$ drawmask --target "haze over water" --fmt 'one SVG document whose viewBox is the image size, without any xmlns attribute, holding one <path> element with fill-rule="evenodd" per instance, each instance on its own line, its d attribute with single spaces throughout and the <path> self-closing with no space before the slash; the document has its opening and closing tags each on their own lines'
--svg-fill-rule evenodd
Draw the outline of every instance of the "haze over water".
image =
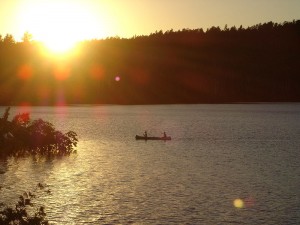
<svg viewBox="0 0 300 225">
<path fill-rule="evenodd" d="M 300 224 L 300 164 L 299 160 L 300 134 L 300 104 L 220 104 L 218 105 L 173 105 L 127 106 L 105 105 L 101 106 L 31 107 L 30 111 L 32 119 L 42 118 L 53 123 L 58 130 L 74 130 L 79 136 L 78 153 L 69 157 L 52 160 L 41 160 L 32 158 L 10 159 L 6 161 L 0 161 L 0 199 L 5 202 L 16 202 L 16 194 L 36 189 L 38 183 L 46 184 L 51 193 L 43 193 L 35 202 L 45 204 L 47 215 L 50 223 L 59 224 L 236 224 Z M 172 141 L 136 141 L 133 137 L 137 134 L 142 134 L 145 129 L 149 135 L 160 136 L 164 130 L 172 137 Z M 21 108 L 12 108 L 11 115 L 20 112 Z M 2 113 L 6 107 L 0 107 Z M 242 203 L 233 205 L 238 200 Z"/>
</svg>

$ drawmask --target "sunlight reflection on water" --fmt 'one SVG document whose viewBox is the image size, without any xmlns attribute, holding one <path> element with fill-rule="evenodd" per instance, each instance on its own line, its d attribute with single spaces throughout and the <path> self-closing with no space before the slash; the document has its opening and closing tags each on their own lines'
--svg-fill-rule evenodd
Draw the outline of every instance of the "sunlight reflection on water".
<svg viewBox="0 0 300 225">
<path fill-rule="evenodd" d="M 67 107 L 59 109 L 51 107 L 35 107 L 31 109 L 33 118 L 43 118 L 54 123 L 58 129 L 76 131 L 79 136 L 78 153 L 69 157 L 51 160 L 29 158 L 21 159 L 11 159 L 6 162 L 0 162 L 0 200 L 14 202 L 17 193 L 37 189 L 37 183 L 47 184 L 46 190 L 37 190 L 41 195 L 36 202 L 45 204 L 47 215 L 50 221 L 57 224 L 81 224 L 85 223 L 98 224 L 229 224 L 233 223 L 254 224 L 298 224 L 300 220 L 299 199 L 300 168 L 299 163 L 300 106 L 296 104 L 285 105 L 194 105 L 148 106 L 127 106 Z M 134 139 L 135 134 L 141 134 L 144 130 L 153 135 L 159 135 L 164 131 L 172 136 L 172 141 L 138 141 Z"/>
</svg>

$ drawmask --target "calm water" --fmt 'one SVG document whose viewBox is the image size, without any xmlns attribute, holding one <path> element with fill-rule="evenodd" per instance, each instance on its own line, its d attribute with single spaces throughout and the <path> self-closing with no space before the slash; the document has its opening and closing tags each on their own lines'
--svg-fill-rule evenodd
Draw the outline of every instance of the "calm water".
<svg viewBox="0 0 300 225">
<path fill-rule="evenodd" d="M 28 158 L 0 161 L 0 201 L 15 202 L 17 194 L 36 189 L 38 183 L 46 184 L 51 193 L 46 193 L 41 190 L 36 191 L 42 195 L 34 201 L 45 203 L 48 219 L 54 224 L 213 224 L 300 224 L 300 104 L 236 104 L 232 105 L 172 105 L 150 106 L 77 106 L 57 108 L 53 107 L 13 108 L 11 114 L 29 109 L 33 119 L 42 118 L 51 122 L 62 131 L 74 130 L 79 136 L 78 154 L 60 159 L 48 160 Z M 135 141 L 134 136 L 142 133 L 147 129 L 149 135 L 160 135 L 164 131 L 173 137 L 172 141 Z M 245 205 L 241 208 L 234 207 L 233 201 L 240 198 Z M 6 107 L 0 107 L 1 115 Z"/>
</svg>

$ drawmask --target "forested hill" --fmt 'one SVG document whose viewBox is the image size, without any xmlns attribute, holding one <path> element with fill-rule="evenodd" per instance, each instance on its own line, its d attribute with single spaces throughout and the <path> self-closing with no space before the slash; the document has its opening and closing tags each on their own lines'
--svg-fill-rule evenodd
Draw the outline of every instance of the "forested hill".
<svg viewBox="0 0 300 225">
<path fill-rule="evenodd" d="M 172 103 L 198 103 L 300 101 L 300 20 L 279 24 L 270 22 L 246 28 L 226 27 L 222 28 L 212 27 L 204 31 L 200 29 L 191 30 L 185 29 L 178 31 L 155 32 L 147 36 L 136 36 L 130 39 L 110 38 L 103 40 L 92 40 L 81 43 L 75 54 L 67 59 L 46 57 L 42 52 L 38 44 L 27 40 L 17 43 L 12 36 L 8 35 L 0 37 L 0 105 L 23 104 L 39 105 L 92 103 L 102 104 L 149 104 Z"/>
</svg>

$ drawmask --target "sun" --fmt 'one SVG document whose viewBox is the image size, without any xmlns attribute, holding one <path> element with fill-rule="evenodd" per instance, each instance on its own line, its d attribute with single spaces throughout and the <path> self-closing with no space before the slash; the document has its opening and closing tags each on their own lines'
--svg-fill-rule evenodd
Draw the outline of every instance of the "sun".
<svg viewBox="0 0 300 225">
<path fill-rule="evenodd" d="M 36 0 L 29 3 L 22 9 L 22 22 L 24 27 L 33 35 L 34 39 L 43 43 L 49 51 L 56 53 L 62 53 L 68 51 L 73 48 L 76 43 L 82 40 L 95 38 L 96 35 L 99 35 L 99 29 L 104 30 L 104 26 L 95 15 L 92 8 L 80 1 L 55 0 L 41 1 Z"/>
</svg>

